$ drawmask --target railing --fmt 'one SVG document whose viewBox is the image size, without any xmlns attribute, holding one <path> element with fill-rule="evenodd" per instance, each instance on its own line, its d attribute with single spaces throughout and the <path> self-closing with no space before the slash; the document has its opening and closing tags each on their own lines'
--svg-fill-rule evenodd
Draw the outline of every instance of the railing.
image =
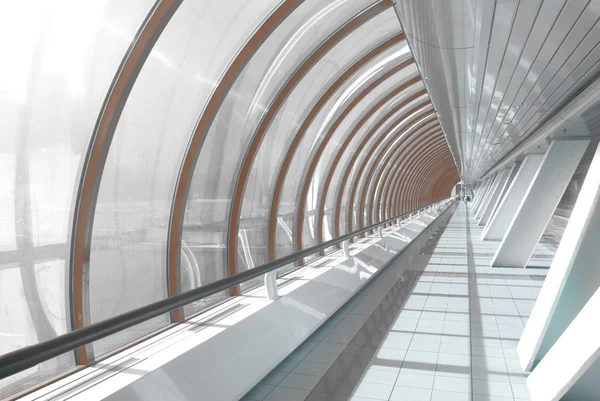
<svg viewBox="0 0 600 401">
<path fill-rule="evenodd" d="M 263 275 L 267 275 L 265 279 L 267 290 L 271 298 L 276 292 L 275 276 L 266 274 L 341 243 L 345 255 L 349 256 L 348 240 L 371 231 L 377 231 L 381 227 L 397 221 L 399 225 L 401 220 L 423 211 L 451 202 L 456 197 L 452 197 L 444 200 L 383 221 L 312 247 L 254 268 L 157 302 L 150 304 L 68 333 L 59 336 L 51 340 L 16 350 L 0 357 L 0 380 L 35 366 L 50 359 L 111 335 L 184 306 Z"/>
</svg>

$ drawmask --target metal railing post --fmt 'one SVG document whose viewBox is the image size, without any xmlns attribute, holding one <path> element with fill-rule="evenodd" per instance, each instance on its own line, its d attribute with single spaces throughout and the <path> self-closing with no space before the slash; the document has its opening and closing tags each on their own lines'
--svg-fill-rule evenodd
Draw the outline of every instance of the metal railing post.
<svg viewBox="0 0 600 401">
<path fill-rule="evenodd" d="M 275 270 L 270 272 L 269 272 L 264 275 L 264 281 L 267 293 L 267 297 L 270 301 L 279 298 L 278 290 L 276 281 L 277 277 L 277 271 Z"/>
<path fill-rule="evenodd" d="M 348 258 L 350 257 L 349 242 L 348 240 L 342 242 L 342 246 L 344 257 Z"/>
</svg>

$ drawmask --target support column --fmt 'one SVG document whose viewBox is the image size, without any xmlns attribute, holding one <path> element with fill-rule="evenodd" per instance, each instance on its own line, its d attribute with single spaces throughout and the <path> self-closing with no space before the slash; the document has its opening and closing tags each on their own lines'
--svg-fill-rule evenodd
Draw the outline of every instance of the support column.
<svg viewBox="0 0 600 401">
<path fill-rule="evenodd" d="M 472 202 L 472 207 L 475 208 L 479 201 L 479 199 L 485 187 L 486 182 L 484 181 L 482 182 L 481 182 L 474 192 Z"/>
<path fill-rule="evenodd" d="M 547 276 L 517 348 L 522 367 L 525 371 L 529 371 L 537 365 L 573 321 L 600 286 L 600 269 L 598 269 L 600 258 L 600 247 L 598 243 L 600 236 L 600 146 L 591 164 Z"/>
<path fill-rule="evenodd" d="M 597 400 L 600 393 L 600 324 L 598 324 L 598 315 L 600 311 L 600 289 L 598 289 L 593 296 L 529 376 L 526 380 L 531 399 L 537 401 L 551 401 L 568 400 L 578 401 Z"/>
<path fill-rule="evenodd" d="M 475 198 L 475 202 L 473 202 L 473 211 L 476 211 L 480 204 L 481 204 L 481 200 L 484 198 L 490 184 L 490 178 L 488 178 L 488 179 L 481 183 L 481 187 L 479 190 L 479 192 Z"/>
<path fill-rule="evenodd" d="M 506 167 L 503 171 L 498 174 L 499 177 L 492 190 L 490 194 L 489 199 L 487 204 L 482 210 L 481 218 L 479 222 L 478 221 L 478 226 L 485 226 L 489 220 L 494 209 L 497 204 L 500 200 L 501 194 L 510 174 L 511 169 Z"/>
<path fill-rule="evenodd" d="M 499 181 L 501 174 L 502 173 L 497 173 L 494 178 L 491 182 L 489 188 L 485 197 L 482 202 L 479 206 L 475 217 L 478 219 L 480 219 L 483 213 L 483 212 L 489 203 L 493 192 Z"/>
<path fill-rule="evenodd" d="M 488 189 L 489 179 L 482 182 L 479 193 L 477 195 L 474 200 L 473 207 L 473 211 L 477 210 L 477 208 L 481 202 L 482 198 L 484 197 L 487 190 Z"/>
<path fill-rule="evenodd" d="M 492 216 L 482 234 L 482 239 L 487 240 L 502 240 L 504 237 L 527 191 L 544 157 L 544 154 L 530 154 L 526 156 L 508 189 L 506 194 L 500 203 L 496 211 Z"/>
<path fill-rule="evenodd" d="M 491 220 L 496 213 L 500 204 L 501 204 L 514 180 L 521 166 L 521 161 L 514 163 L 509 169 L 508 177 L 501 191 L 500 195 L 495 204 L 489 217 L 488 222 Z"/>
<path fill-rule="evenodd" d="M 492 267 L 525 267 L 555 210 L 579 162 L 590 141 L 586 140 L 557 140 L 550 145 L 539 168 L 500 245 L 491 263 Z"/>
</svg>

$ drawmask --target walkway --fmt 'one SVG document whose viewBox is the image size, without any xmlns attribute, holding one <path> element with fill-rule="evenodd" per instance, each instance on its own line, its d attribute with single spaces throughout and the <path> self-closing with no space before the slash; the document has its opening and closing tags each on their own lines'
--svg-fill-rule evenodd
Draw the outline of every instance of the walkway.
<svg viewBox="0 0 600 401">
<path fill-rule="evenodd" d="M 400 280 L 389 280 L 402 266 L 391 266 L 337 313 L 307 341 L 246 396 L 243 400 L 288 401 L 350 400 L 355 401 L 382 400 L 423 401 L 529 401 L 524 375 L 517 360 L 516 346 L 548 269 L 500 269 L 487 267 L 498 243 L 480 241 L 481 229 L 465 205 L 461 203 L 445 229 L 435 234 L 424 250 L 404 272 Z M 549 265 L 553 253 L 543 245 L 537 245 L 536 265 Z"/>
</svg>

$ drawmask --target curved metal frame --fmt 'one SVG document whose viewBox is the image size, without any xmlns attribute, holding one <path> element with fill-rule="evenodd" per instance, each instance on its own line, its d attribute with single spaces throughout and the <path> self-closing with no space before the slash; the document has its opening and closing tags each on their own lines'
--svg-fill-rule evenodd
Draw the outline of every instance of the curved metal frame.
<svg viewBox="0 0 600 401">
<path fill-rule="evenodd" d="M 412 149 L 413 144 L 420 142 L 424 133 L 440 125 L 434 119 L 429 123 L 421 128 L 411 136 L 412 140 L 400 141 L 394 146 L 393 142 L 382 148 L 380 153 L 374 157 L 379 162 L 372 165 L 373 175 L 366 188 L 367 188 L 365 203 L 366 207 L 369 211 L 367 213 L 367 226 L 375 219 L 374 211 L 377 207 L 375 203 L 377 196 L 379 187 L 383 173 L 391 166 L 390 162 L 395 156 L 397 151 L 405 144 Z M 436 111 L 431 109 L 429 110 L 424 110 L 420 117 L 422 118 Z"/>
<path fill-rule="evenodd" d="M 452 173 L 451 165 L 446 161 L 446 163 L 439 166 L 438 169 L 438 174 L 431 180 L 423 181 L 420 186 L 419 193 L 421 194 L 420 197 L 423 201 L 432 198 L 437 192 L 438 188 L 443 182 L 446 177 Z M 446 166 L 442 171 L 441 169 L 445 166 Z"/>
<path fill-rule="evenodd" d="M 392 167 L 388 171 L 388 177 L 384 179 L 386 183 L 384 192 L 382 193 L 383 201 L 381 208 L 384 215 L 390 215 L 391 211 L 391 195 L 394 191 L 398 180 L 398 171 L 403 164 L 404 156 L 402 153 L 398 152 L 394 159 L 392 163 Z M 421 135 L 425 136 L 434 133 L 441 133 L 441 127 L 437 126 L 439 127 L 434 127 L 426 131 Z"/>
<path fill-rule="evenodd" d="M 401 71 L 407 68 L 414 63 L 413 57 L 409 57 L 396 65 L 376 79 L 360 92 L 338 115 L 330 124 L 324 135 L 309 156 L 307 166 L 302 174 L 299 187 L 301 189 L 298 193 L 296 204 L 298 205 L 295 215 L 296 229 L 295 246 L 297 251 L 302 248 L 302 238 L 304 215 L 304 210 L 312 178 L 322 154 L 335 133 L 337 129 L 348 115 L 360 102 L 364 98 L 396 73 Z M 384 98 L 390 97 L 400 92 L 406 83 L 404 81 L 400 86 L 396 88 L 389 93 Z M 359 121 L 364 122 L 375 112 L 370 113 L 373 108 L 370 108 Z M 322 243 L 322 236 L 317 235 L 317 243 Z M 318 221 L 319 217 L 317 212 L 315 220 Z M 319 232 L 315 227 L 315 233 Z"/>
<path fill-rule="evenodd" d="M 322 182 L 318 192 L 317 200 L 315 230 L 317 237 L 317 242 L 323 242 L 323 220 L 325 216 L 325 206 L 328 192 L 334 172 L 346 149 L 359 130 L 369 118 L 385 104 L 390 99 L 383 99 L 379 102 L 365 114 L 364 118 L 359 121 L 346 137 L 346 138 L 337 151 L 332 162 L 324 174 L 325 178 Z M 399 121 L 400 118 L 410 115 L 426 107 L 431 104 L 423 102 L 410 109 L 395 121 Z M 413 84 L 412 79 L 402 85 L 403 90 Z M 406 118 L 398 124 L 405 124 Z"/>
<path fill-rule="evenodd" d="M 455 166 L 451 165 L 444 172 L 437 177 L 433 185 L 427 188 L 425 193 L 429 193 L 429 197 L 424 200 L 426 201 L 429 199 L 434 199 L 440 196 L 440 194 L 447 183 L 449 186 L 448 177 L 454 174 L 456 178 L 458 177 L 457 172 Z"/>
<path fill-rule="evenodd" d="M 174 192 L 169 223 L 167 254 L 167 263 L 169 282 L 169 295 L 172 296 L 179 293 L 180 253 L 186 202 L 199 155 L 206 136 L 224 100 L 237 79 L 247 64 L 262 44 L 271 34 L 303 1 L 299 0 L 286 0 L 266 19 L 238 53 L 214 89 L 200 116 L 189 141 L 177 179 Z M 172 321 L 178 321 L 182 319 L 183 311 L 179 310 L 172 313 Z"/>
<path fill-rule="evenodd" d="M 405 195 L 401 199 L 401 207 L 405 208 L 414 201 L 413 182 L 423 168 L 423 166 L 427 166 L 445 151 L 444 144 L 445 139 L 442 135 L 437 141 L 437 142 L 429 147 L 422 147 L 407 164 L 407 168 L 405 171 L 403 185 L 399 188 L 404 188 L 404 191 L 400 192 Z"/>
<path fill-rule="evenodd" d="M 418 177 L 423 169 L 429 167 L 427 166 L 439 157 L 444 154 L 445 150 L 442 140 L 440 138 L 434 148 L 428 149 L 416 156 L 416 162 L 411 164 L 410 170 L 407 171 L 403 193 L 404 195 L 401 200 L 404 207 L 408 207 L 407 205 L 415 202 L 415 196 L 413 192 L 413 186 L 414 182 Z"/>
<path fill-rule="evenodd" d="M 388 160 L 382 164 L 385 166 L 376 177 L 377 183 L 375 187 L 374 196 L 371 201 L 374 206 L 374 210 L 372 220 L 377 219 L 382 220 L 385 213 L 385 206 L 387 202 L 386 198 L 393 180 L 391 179 L 395 174 L 392 175 L 400 166 L 404 156 L 409 149 L 408 146 L 404 148 L 397 147 L 393 149 Z M 440 129 L 439 124 L 428 128 L 424 128 L 419 135 L 419 142 L 425 141 L 430 137 L 436 134 Z M 378 187 L 380 191 L 376 191 Z"/>
<path fill-rule="evenodd" d="M 90 324 L 89 305 L 89 268 L 93 226 L 99 190 L 104 169 L 110 148 L 119 120 L 132 89 L 143 66 L 158 39 L 183 0 L 158 0 L 148 14 L 138 31 L 116 72 L 103 104 L 90 139 L 87 152 L 83 161 L 77 193 L 74 204 L 71 245 L 70 250 L 70 302 L 72 309 L 71 324 L 74 331 Z M 92 346 L 78 348 L 75 357 L 77 365 L 86 365 L 94 360 Z"/>
<path fill-rule="evenodd" d="M 461 179 L 460 175 L 457 170 L 453 176 L 453 178 L 449 180 L 447 178 L 443 184 L 438 187 L 437 198 L 445 193 L 451 193 L 454 186 L 461 181 Z"/>
<path fill-rule="evenodd" d="M 434 158 L 432 157 L 429 162 L 430 165 L 422 164 L 421 171 L 418 171 L 410 184 L 411 185 L 412 201 L 414 203 L 420 203 L 423 195 L 423 187 L 432 183 L 434 179 L 436 179 L 440 172 L 440 168 L 445 167 L 444 163 L 449 155 L 441 153 Z"/>
<path fill-rule="evenodd" d="M 395 207 L 400 209 L 404 208 L 402 201 L 408 197 L 408 188 L 407 184 L 409 179 L 413 173 L 416 163 L 424 152 L 426 155 L 429 149 L 433 149 L 436 151 L 442 147 L 444 136 L 440 135 L 430 142 L 420 144 L 414 152 L 406 156 L 401 165 L 398 169 L 399 173 L 398 183 L 396 189 L 396 193 L 392 196 L 396 197 L 394 203 Z"/>
<path fill-rule="evenodd" d="M 445 168 L 451 155 L 448 151 L 447 155 L 441 154 L 430 162 L 430 166 L 423 165 L 423 167 L 420 172 L 416 175 L 411 184 L 412 202 L 418 204 L 422 203 L 424 194 L 422 190 L 426 183 L 430 183 L 440 175 L 440 169 Z M 436 170 L 438 174 L 432 175 Z M 429 176 L 433 179 L 428 180 Z"/>
<path fill-rule="evenodd" d="M 379 160 L 386 151 L 394 142 L 398 140 L 397 146 L 400 146 L 406 142 L 418 137 L 422 131 L 430 128 L 430 125 L 434 125 L 436 116 L 432 109 L 426 116 L 411 120 L 407 129 L 397 131 L 395 135 L 389 135 L 391 131 L 387 133 L 383 143 L 379 146 L 374 148 L 373 156 L 368 159 L 363 160 L 366 170 L 362 170 L 363 175 L 357 175 L 352 189 L 356 188 L 355 193 L 358 193 L 357 202 L 358 206 L 357 217 L 358 226 L 364 226 L 364 218 L 367 213 L 367 197 L 373 181 L 373 175 L 381 163 L 373 162 L 369 167 L 369 160 Z M 354 202 L 350 204 L 352 208 L 350 211 L 354 214 Z M 403 134 L 410 131 L 405 137 Z"/>
<path fill-rule="evenodd" d="M 284 182 L 296 151 L 308 129 L 321 110 L 343 84 L 365 65 L 370 61 L 387 49 L 405 39 L 404 33 L 400 32 L 387 39 L 361 57 L 337 78 L 335 82 L 328 87 L 314 104 L 309 113 L 305 115 L 302 122 L 296 132 L 286 151 L 285 155 L 278 167 L 275 183 L 272 193 L 271 202 L 269 209 L 268 232 L 268 254 L 269 260 L 274 260 L 276 256 L 276 230 L 279 204 Z"/>
<path fill-rule="evenodd" d="M 359 202 L 358 209 L 360 212 L 358 215 L 358 227 L 364 227 L 365 225 L 364 219 L 365 215 L 366 199 L 368 193 L 369 185 L 370 184 L 377 165 L 377 163 L 373 163 L 367 174 L 365 176 L 364 180 L 357 182 L 362 182 L 361 188 L 363 189 L 359 193 Z M 418 132 L 424 127 L 428 125 L 433 121 L 437 120 L 437 116 L 433 110 L 429 116 L 424 118 L 418 125 L 408 128 L 411 132 L 411 134 L 406 136 L 407 140 L 411 136 L 415 135 Z M 394 138 L 392 137 L 381 147 L 379 153 L 383 151 L 392 143 Z M 352 202 L 350 206 L 353 206 Z"/>
<path fill-rule="evenodd" d="M 437 184 L 441 177 L 447 174 L 449 168 L 449 164 L 447 156 L 438 162 L 434 169 L 429 172 L 429 176 L 421 176 L 419 180 L 416 180 L 415 187 L 415 192 L 419 200 L 419 202 L 423 202 L 426 198 L 432 197 L 432 191 L 433 187 Z"/>
<path fill-rule="evenodd" d="M 378 137 L 371 145 L 369 150 L 361 162 L 356 174 L 355 174 L 350 183 L 348 201 L 346 213 L 347 225 L 347 230 L 352 230 L 353 226 L 354 206 L 354 200 L 361 181 L 362 176 L 369 163 L 374 153 L 377 152 L 382 142 L 389 143 L 394 141 L 403 135 L 405 131 L 398 131 L 394 134 L 390 136 L 393 131 L 395 126 L 403 121 L 404 115 L 393 122 L 395 123 L 389 124 L 389 128 Z M 348 170 L 351 171 L 352 165 L 348 165 Z M 422 104 L 429 102 L 429 100 L 425 100 Z M 346 185 L 346 179 L 341 185 Z M 377 132 L 377 127 L 372 130 Z M 337 200 L 341 203 L 341 198 Z M 414 131 L 418 131 L 417 127 Z M 353 165 L 355 162 L 353 159 Z"/>
<path fill-rule="evenodd" d="M 229 212 L 227 236 L 227 258 L 230 276 L 237 273 L 237 240 L 243 196 L 252 165 L 261 143 L 278 111 L 298 83 L 313 66 L 330 50 L 340 41 L 358 28 L 394 5 L 388 0 L 381 0 L 369 6 L 339 28 L 322 42 L 293 72 L 266 109 L 266 113 L 262 116 L 243 157 L 237 168 L 237 178 L 233 187 Z M 236 286 L 232 290 L 232 295 L 236 295 L 240 292 Z"/>
<path fill-rule="evenodd" d="M 388 195 L 388 207 L 391 211 L 391 214 L 399 206 L 396 198 L 398 194 L 402 193 L 407 189 L 403 186 L 404 182 L 404 176 L 406 172 L 410 154 L 404 154 L 395 170 L 395 174 L 392 177 L 392 184 L 390 192 Z M 419 144 L 415 150 L 419 150 L 426 146 L 432 144 L 437 145 L 439 141 L 438 135 L 442 133 L 441 127 L 438 126 L 436 130 L 432 132 L 432 136 L 424 143 Z"/>
<path fill-rule="evenodd" d="M 350 159 L 343 168 L 343 173 L 336 189 L 336 204 L 333 211 L 334 215 L 333 220 L 335 237 L 339 236 L 340 224 L 341 204 L 346 183 L 358 156 L 362 153 L 363 149 L 367 144 L 369 140 L 375 133 L 383 123 L 408 104 L 413 101 L 427 94 L 426 90 L 422 89 L 403 100 L 400 104 L 396 106 L 383 117 L 378 120 L 364 136 L 361 142 Z M 367 160 L 374 151 L 376 147 L 384 138 L 386 134 L 382 134 L 376 141 L 374 145 L 370 149 L 366 157 Z M 430 103 L 429 99 L 425 99 L 421 104 Z M 361 163 L 361 168 L 364 168 L 364 163 Z M 361 169 L 359 173 L 363 173 Z"/>
<path fill-rule="evenodd" d="M 441 134 L 439 125 L 433 130 L 427 138 L 420 138 L 410 150 L 404 154 L 394 172 L 394 177 L 397 178 L 392 196 L 396 193 L 406 193 L 405 176 L 410 173 L 415 160 L 423 153 L 423 150 L 429 147 L 435 147 L 439 146 Z"/>
</svg>

